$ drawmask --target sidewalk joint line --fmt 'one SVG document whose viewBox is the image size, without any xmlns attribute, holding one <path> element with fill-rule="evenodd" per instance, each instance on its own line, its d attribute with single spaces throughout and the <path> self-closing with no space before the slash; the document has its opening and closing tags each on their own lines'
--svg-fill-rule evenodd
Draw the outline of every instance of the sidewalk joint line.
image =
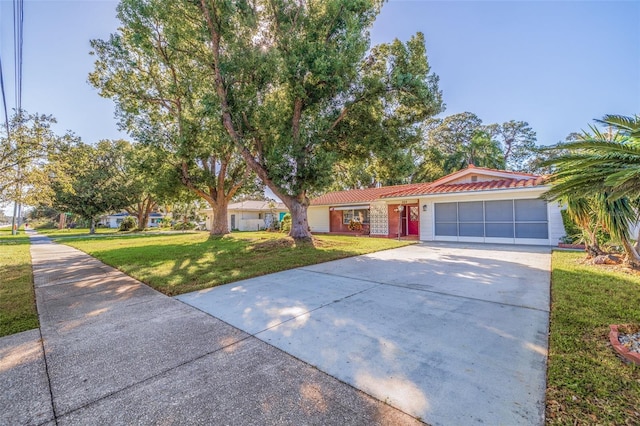
<svg viewBox="0 0 640 426">
<path fill-rule="evenodd" d="M 409 287 L 411 286 L 406 285 L 391 283 L 376 281 L 368 279 L 352 277 L 326 272 L 312 270 L 302 267 L 301 269 L 310 272 L 353 280 L 373 283 L 384 286 L 388 286 L 405 289 L 442 295 L 445 296 L 470 300 L 494 304 L 519 308 L 547 313 L 551 312 L 549 310 L 503 302 L 499 302 L 495 301 L 460 295 L 453 294 L 440 291 L 423 288 Z"/>
<path fill-rule="evenodd" d="M 47 354 L 45 349 L 44 340 L 41 327 L 38 327 L 40 338 L 40 344 L 42 349 L 44 366 L 45 368 L 45 372 L 47 379 L 49 393 L 54 423 L 55 421 L 56 426 L 58 425 L 58 417 L 56 408 L 54 400 L 52 387 L 47 358 Z"/>
</svg>

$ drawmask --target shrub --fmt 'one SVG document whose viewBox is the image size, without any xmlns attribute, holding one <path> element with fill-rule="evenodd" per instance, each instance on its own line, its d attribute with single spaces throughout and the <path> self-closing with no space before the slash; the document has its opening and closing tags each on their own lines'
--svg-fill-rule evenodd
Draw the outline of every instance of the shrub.
<svg viewBox="0 0 640 426">
<path fill-rule="evenodd" d="M 171 219 L 169 218 L 163 218 L 158 222 L 158 226 L 161 228 L 170 228 L 171 226 Z"/>
<path fill-rule="evenodd" d="M 351 220 L 348 226 L 348 229 L 352 231 L 361 232 L 363 231 L 363 226 L 361 222 L 357 221 Z"/>
<path fill-rule="evenodd" d="M 290 213 L 286 213 L 283 217 L 281 222 L 280 225 L 281 232 L 288 232 L 291 230 L 292 220 Z"/>
<path fill-rule="evenodd" d="M 561 214 L 566 235 L 563 242 L 570 243 L 578 243 L 582 238 L 582 231 L 572 219 L 566 210 L 561 210 Z"/>
<path fill-rule="evenodd" d="M 196 224 L 192 222 L 179 222 L 175 224 L 174 223 L 173 229 L 176 230 L 183 230 L 181 231 L 188 230 L 192 230 L 196 228 L 197 224 Z"/>
<path fill-rule="evenodd" d="M 33 229 L 57 229 L 58 225 L 58 221 L 46 220 L 39 220 L 35 221 L 31 221 L 29 226 Z"/>
<path fill-rule="evenodd" d="M 121 231 L 129 231 L 136 228 L 137 224 L 137 222 L 135 218 L 131 216 L 128 216 L 124 218 L 120 224 L 119 229 Z"/>
</svg>

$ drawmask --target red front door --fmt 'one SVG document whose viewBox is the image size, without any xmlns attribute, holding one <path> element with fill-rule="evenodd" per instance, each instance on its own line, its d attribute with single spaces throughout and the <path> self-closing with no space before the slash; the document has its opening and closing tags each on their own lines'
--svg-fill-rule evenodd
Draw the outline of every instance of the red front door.
<svg viewBox="0 0 640 426">
<path fill-rule="evenodd" d="M 419 206 L 408 206 L 407 217 L 408 215 L 408 223 L 407 230 L 408 235 L 419 235 Z"/>
</svg>

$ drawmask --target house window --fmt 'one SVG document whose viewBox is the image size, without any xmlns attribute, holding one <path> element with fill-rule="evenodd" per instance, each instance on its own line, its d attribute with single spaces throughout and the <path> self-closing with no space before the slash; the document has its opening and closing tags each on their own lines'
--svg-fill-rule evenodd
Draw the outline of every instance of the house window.
<svg viewBox="0 0 640 426">
<path fill-rule="evenodd" d="M 343 210 L 343 224 L 348 225 L 352 220 L 364 224 L 369 224 L 369 209 L 356 209 L 352 210 Z"/>
</svg>

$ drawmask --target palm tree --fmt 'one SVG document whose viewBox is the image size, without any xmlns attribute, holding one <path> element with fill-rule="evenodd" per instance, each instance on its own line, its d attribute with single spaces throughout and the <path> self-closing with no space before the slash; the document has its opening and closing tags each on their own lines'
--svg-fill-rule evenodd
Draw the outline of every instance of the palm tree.
<svg viewBox="0 0 640 426">
<path fill-rule="evenodd" d="M 470 165 L 498 169 L 504 169 L 506 164 L 504 159 L 504 155 L 498 143 L 489 136 L 486 132 L 480 131 L 476 131 L 470 141 L 459 144 L 454 152 L 444 161 L 444 167 L 446 174 L 452 173 L 465 168 Z"/>
<path fill-rule="evenodd" d="M 550 165 L 555 166 L 556 172 L 549 179 L 553 186 L 546 198 L 576 204 L 580 198 L 590 198 L 594 209 L 603 226 L 615 238 L 621 241 L 627 255 L 627 262 L 632 266 L 640 268 L 640 248 L 631 244 L 629 224 L 637 221 L 640 196 L 640 115 L 631 117 L 616 115 L 608 115 L 597 122 L 608 127 L 608 132 L 604 133 L 594 126 L 590 126 L 591 133 L 585 132 L 574 141 L 556 146 L 554 149 L 564 149 L 566 153 L 549 161 Z"/>
<path fill-rule="evenodd" d="M 563 196 L 558 199 L 565 207 L 570 218 L 580 229 L 582 233 L 582 239 L 585 245 L 585 249 L 589 256 L 598 256 L 606 253 L 599 247 L 598 234 L 604 227 L 598 213 L 599 211 L 597 201 L 595 197 L 574 196 Z"/>
</svg>

